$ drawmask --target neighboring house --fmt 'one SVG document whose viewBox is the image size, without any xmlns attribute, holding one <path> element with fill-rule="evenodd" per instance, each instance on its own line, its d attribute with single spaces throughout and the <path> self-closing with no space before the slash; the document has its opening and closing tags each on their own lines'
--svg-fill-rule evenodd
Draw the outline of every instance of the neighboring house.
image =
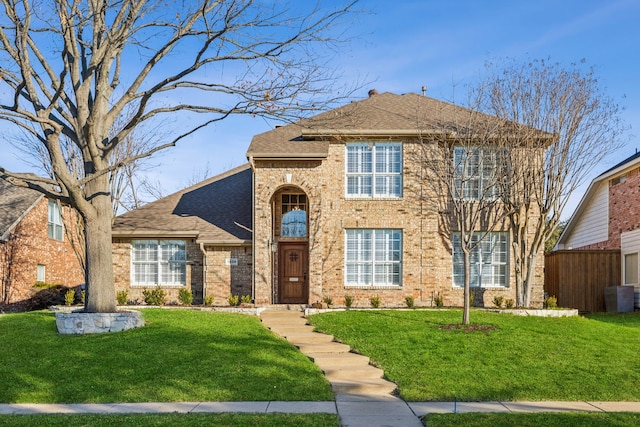
<svg viewBox="0 0 640 427">
<path fill-rule="evenodd" d="M 562 250 L 619 250 L 621 255 L 621 285 L 639 285 L 640 221 L 640 153 L 636 153 L 598 176 L 591 183 L 559 239 L 555 249 Z"/>
<path fill-rule="evenodd" d="M 255 136 L 247 152 L 248 164 L 115 218 L 113 233 L 117 290 L 128 289 L 131 300 L 141 299 L 142 289 L 163 285 L 174 302 L 181 287 L 192 289 L 197 302 L 210 295 L 216 304 L 226 304 L 228 294 L 251 295 L 256 304 L 288 303 L 312 304 L 329 297 L 336 305 L 344 305 L 345 294 L 354 297 L 354 306 L 369 307 L 371 298 L 379 295 L 383 306 L 404 306 L 406 296 L 414 296 L 417 305 L 432 305 L 435 295 L 441 294 L 445 305 L 462 305 L 463 295 L 461 270 L 461 258 L 451 246 L 451 236 L 442 236 L 438 214 L 421 202 L 418 194 L 427 187 L 417 177 L 420 166 L 415 159 L 424 131 L 417 114 L 429 117 L 431 129 L 443 129 L 463 108 L 415 94 L 396 95 L 388 92 Z M 474 277 L 476 304 L 491 306 L 494 295 L 515 299 L 514 270 L 511 260 L 508 229 L 493 232 L 474 259 L 483 259 L 474 269 L 482 277 Z M 542 304 L 542 256 L 536 273 L 532 304 Z"/>
<path fill-rule="evenodd" d="M 63 285 L 72 287 L 84 284 L 84 273 L 64 228 L 65 221 L 75 218 L 71 208 L 48 199 L 37 191 L 15 186 L 0 178 L 0 304 L 14 304 L 24 302 L 36 294 L 40 289 L 33 286 L 38 282 Z"/>
</svg>

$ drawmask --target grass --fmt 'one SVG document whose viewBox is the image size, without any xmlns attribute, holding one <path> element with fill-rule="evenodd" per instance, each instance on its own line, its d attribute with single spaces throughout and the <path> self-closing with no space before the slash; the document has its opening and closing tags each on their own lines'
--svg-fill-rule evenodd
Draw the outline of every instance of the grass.
<svg viewBox="0 0 640 427">
<path fill-rule="evenodd" d="M 523 317 L 475 311 L 471 313 L 471 322 L 496 328 L 471 332 L 458 329 L 441 329 L 445 325 L 459 323 L 462 316 L 459 310 L 415 310 L 411 311 L 349 311 L 320 314 L 312 317 L 311 322 L 320 330 L 330 333 L 360 353 L 370 356 L 375 363 L 384 370 L 387 377 L 398 384 L 401 396 L 408 401 L 434 401 L 549 400 L 640 401 L 640 312 L 615 315 L 598 314 L 587 317 L 559 318 Z"/>
<path fill-rule="evenodd" d="M 307 427 L 340 427 L 338 416 L 330 414 L 307 414 L 303 415 L 291 414 L 138 414 L 116 415 L 82 415 L 10 415 L 0 416 L 0 427 L 30 427 L 37 426 L 58 427 L 75 427 L 86 426 L 99 427 L 103 426 L 116 427 L 125 425 L 141 427 L 160 426 L 184 427 L 207 426 L 259 427 L 297 427 L 303 425 Z"/>
<path fill-rule="evenodd" d="M 171 401 L 213 401 L 332 400 L 331 388 L 318 368 L 286 341 L 275 336 L 261 325 L 258 318 L 244 315 L 185 310 L 144 309 L 147 327 L 118 333 L 90 335 L 59 335 L 56 330 L 54 314 L 49 311 L 0 315 L 0 403 L 85 403 Z"/>
<path fill-rule="evenodd" d="M 472 427 L 507 427 L 511 426 L 526 427 L 563 427 L 567 426 L 576 427 L 625 427 L 635 425 L 640 425 L 640 414 L 634 413 L 516 413 L 468 413 L 466 414 L 432 414 L 425 417 L 423 421 L 426 426 L 433 427 L 455 427 L 459 426 Z"/>
</svg>

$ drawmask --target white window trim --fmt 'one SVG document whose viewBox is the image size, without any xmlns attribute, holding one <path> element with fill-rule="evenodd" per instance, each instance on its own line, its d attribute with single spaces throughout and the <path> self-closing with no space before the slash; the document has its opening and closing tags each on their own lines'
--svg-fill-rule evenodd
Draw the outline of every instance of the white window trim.
<svg viewBox="0 0 640 427">
<path fill-rule="evenodd" d="M 46 265 L 42 264 L 37 264 L 36 271 L 36 281 L 46 283 Z"/>
<path fill-rule="evenodd" d="M 473 276 L 470 279 L 470 287 L 488 289 L 488 288 L 501 289 L 509 288 L 510 274 L 510 260 L 509 237 L 509 233 L 505 231 L 489 232 L 484 238 L 483 243 L 495 236 L 504 237 L 505 251 L 505 262 L 497 262 L 494 258 L 494 251 L 491 252 L 491 258 L 490 262 L 485 262 L 482 258 L 482 242 L 475 247 L 473 252 L 479 251 L 478 262 L 475 263 L 476 271 L 480 271 L 480 275 L 475 281 Z M 482 272 L 484 266 L 489 266 L 492 268 L 500 266 L 504 266 L 505 270 L 504 280 L 504 284 L 495 285 L 495 279 L 496 275 L 492 274 L 491 284 L 484 285 Z M 463 288 L 464 276 L 460 282 L 456 284 L 456 278 L 458 277 L 455 273 L 456 266 L 455 259 L 455 253 L 456 249 L 460 244 L 460 232 L 455 232 L 452 237 L 452 245 L 453 249 L 452 260 L 452 283 L 453 287 L 458 289 Z M 479 231 L 474 233 L 474 236 L 480 236 L 485 232 Z M 471 265 L 473 270 L 474 265 L 473 261 Z M 456 245 L 456 236 L 458 242 Z M 474 282 L 479 284 L 474 284 Z"/>
<path fill-rule="evenodd" d="M 47 234 L 49 238 L 60 241 L 64 241 L 64 228 L 62 218 L 62 212 L 61 207 L 56 200 L 49 200 L 48 203 L 48 213 L 47 211 L 48 219 Z"/>
<path fill-rule="evenodd" d="M 185 240 L 175 239 L 137 239 L 131 241 L 130 248 L 130 282 L 132 287 L 148 287 L 152 286 L 171 287 L 182 287 L 186 286 L 187 274 L 186 270 L 187 260 L 187 249 Z M 175 260 L 169 261 L 162 260 L 160 253 L 160 248 L 164 242 L 176 243 L 181 243 L 184 248 L 184 260 Z M 142 242 L 155 243 L 158 254 L 155 261 L 153 260 L 138 261 L 134 259 L 135 245 L 138 242 Z M 155 281 L 147 281 L 143 283 L 137 282 L 136 277 L 135 265 L 142 265 L 146 264 L 151 265 L 155 262 L 156 266 Z M 162 267 L 172 265 L 179 266 L 183 269 L 182 274 L 183 280 L 180 282 L 162 282 Z M 148 273 L 144 273 L 146 278 Z"/>
<path fill-rule="evenodd" d="M 403 197 L 403 147 L 401 142 L 359 142 L 355 143 L 345 143 L 344 192 L 346 198 L 353 199 L 398 199 Z M 399 172 L 380 172 L 376 171 L 376 155 L 377 147 L 398 147 L 400 156 Z M 350 147 L 371 147 L 371 172 L 349 172 L 348 160 Z M 395 177 L 399 177 L 399 193 L 395 194 L 388 191 L 381 193 L 376 192 L 376 178 L 385 177 L 390 178 Z M 367 177 L 371 176 L 371 194 L 362 192 L 362 185 L 358 184 L 357 193 L 349 193 L 349 187 L 348 183 L 350 177 Z M 363 165 L 359 160 L 359 166 Z"/>
<path fill-rule="evenodd" d="M 622 255 L 622 275 L 623 285 L 638 285 L 640 282 L 640 257 L 639 252 L 627 252 Z M 636 282 L 627 282 L 626 256 L 635 255 L 636 257 Z"/>
<path fill-rule="evenodd" d="M 345 288 L 380 289 L 396 289 L 402 286 L 403 278 L 403 231 L 400 229 L 345 229 L 344 246 L 344 279 Z M 399 233 L 399 260 L 389 260 L 389 251 L 385 249 L 385 260 L 376 260 L 376 233 L 387 233 L 389 232 L 395 232 Z M 371 255 L 369 260 L 361 260 L 361 240 L 358 241 L 358 260 L 348 261 L 348 244 L 350 232 L 371 232 Z M 348 264 L 357 264 L 370 266 L 371 283 L 367 283 L 360 280 L 356 283 L 350 283 L 348 279 Z M 398 283 L 375 283 L 376 273 L 376 266 L 386 266 L 398 265 Z"/>
</svg>

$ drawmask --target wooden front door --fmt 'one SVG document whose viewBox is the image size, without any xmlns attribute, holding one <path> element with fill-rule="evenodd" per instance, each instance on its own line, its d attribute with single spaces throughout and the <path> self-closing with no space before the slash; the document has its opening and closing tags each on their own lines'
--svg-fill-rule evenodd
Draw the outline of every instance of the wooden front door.
<svg viewBox="0 0 640 427">
<path fill-rule="evenodd" d="M 279 303 L 286 304 L 307 304 L 309 291 L 308 284 L 308 242 L 280 242 L 279 245 Z"/>
</svg>

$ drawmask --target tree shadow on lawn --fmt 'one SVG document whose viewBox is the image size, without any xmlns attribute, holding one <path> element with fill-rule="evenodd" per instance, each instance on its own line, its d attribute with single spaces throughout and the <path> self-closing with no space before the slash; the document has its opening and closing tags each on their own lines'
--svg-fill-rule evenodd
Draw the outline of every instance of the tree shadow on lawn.
<svg viewBox="0 0 640 427">
<path fill-rule="evenodd" d="M 77 336 L 56 334 L 54 314 L 44 313 L 30 313 L 37 316 L 34 327 L 24 341 L 28 349 L 15 342 L 15 351 L 4 354 L 5 368 L 0 368 L 0 383 L 11 385 L 0 390 L 0 402 L 90 403 L 150 401 L 332 400 L 331 388 L 317 367 L 288 343 L 273 336 L 255 320 L 256 325 L 246 325 L 247 318 L 239 323 L 229 316 L 229 327 L 211 327 L 210 323 L 194 328 L 171 324 L 145 310 L 149 324 L 143 328 L 116 333 Z M 12 328 L 11 319 L 5 319 L 2 328 Z"/>
</svg>

